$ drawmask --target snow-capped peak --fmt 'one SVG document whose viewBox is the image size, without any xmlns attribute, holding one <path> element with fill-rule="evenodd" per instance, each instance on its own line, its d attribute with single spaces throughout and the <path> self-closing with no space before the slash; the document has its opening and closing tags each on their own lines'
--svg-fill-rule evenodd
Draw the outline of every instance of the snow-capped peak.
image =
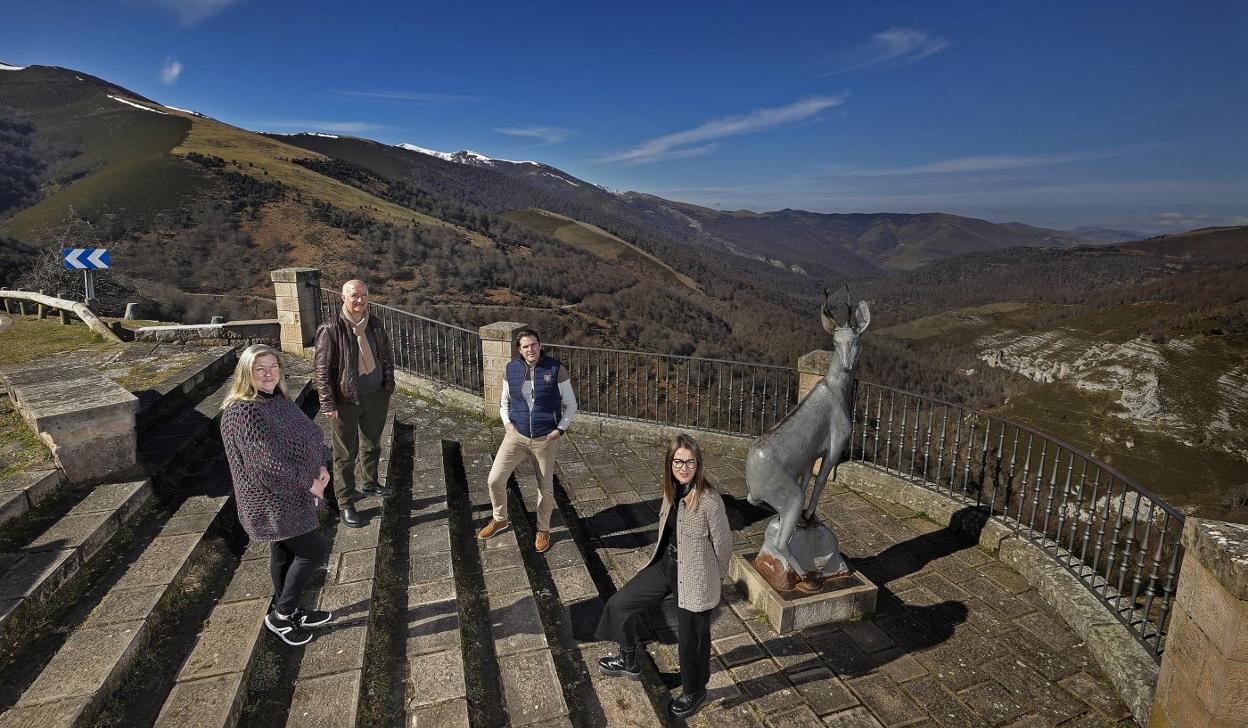
<svg viewBox="0 0 1248 728">
<path fill-rule="evenodd" d="M 446 161 L 468 164 L 476 166 L 492 166 L 497 162 L 503 162 L 513 164 L 524 164 L 536 165 L 540 163 L 533 161 L 520 161 L 492 158 L 471 150 L 463 150 L 452 153 L 442 152 L 425 148 L 413 144 L 401 143 L 396 146 L 407 150 L 440 158 Z"/>
<path fill-rule="evenodd" d="M 167 115 L 165 112 L 139 104 L 135 102 L 110 94 L 106 95 L 112 99 L 135 108 L 163 115 Z"/>
<path fill-rule="evenodd" d="M 26 67 L 18 66 L 6 63 L 7 62 L 0 61 L 0 71 L 18 71 L 25 70 Z"/>
</svg>

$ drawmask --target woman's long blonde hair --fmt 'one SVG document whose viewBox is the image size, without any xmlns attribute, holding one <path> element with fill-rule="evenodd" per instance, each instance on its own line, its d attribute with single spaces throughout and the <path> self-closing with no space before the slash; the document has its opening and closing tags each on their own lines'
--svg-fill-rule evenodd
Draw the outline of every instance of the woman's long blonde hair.
<svg viewBox="0 0 1248 728">
<path fill-rule="evenodd" d="M 704 472 L 704 461 L 702 452 L 696 441 L 689 435 L 682 433 L 674 437 L 669 444 L 664 462 L 664 495 L 666 502 L 674 504 L 677 483 L 672 473 L 672 461 L 677 450 L 683 448 L 688 449 L 692 454 L 697 464 L 691 481 L 692 489 L 686 500 L 686 506 L 691 510 L 696 510 L 703 494 L 711 485 L 706 478 Z"/>
<path fill-rule="evenodd" d="M 276 389 L 289 399 L 285 383 L 285 368 L 279 352 L 272 347 L 264 344 L 254 344 L 247 347 L 241 354 L 234 374 L 231 388 L 224 401 L 223 409 L 239 401 L 249 401 L 256 400 L 259 396 L 254 377 L 253 370 L 255 361 L 262 356 L 272 356 L 277 360 L 280 372 Z"/>
</svg>

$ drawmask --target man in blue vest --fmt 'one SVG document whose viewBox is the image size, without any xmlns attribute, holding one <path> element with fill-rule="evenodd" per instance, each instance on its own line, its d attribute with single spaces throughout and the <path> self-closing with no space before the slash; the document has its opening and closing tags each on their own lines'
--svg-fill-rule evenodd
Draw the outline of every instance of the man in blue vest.
<svg viewBox="0 0 1248 728">
<path fill-rule="evenodd" d="M 536 465 L 539 483 L 535 550 L 540 553 L 550 548 L 550 521 L 555 502 L 553 487 L 554 466 L 560 438 L 569 426 L 577 407 L 569 375 L 559 361 L 543 354 L 538 334 L 533 329 L 523 328 L 516 332 L 515 341 L 522 358 L 510 361 L 506 367 L 500 403 L 500 416 L 505 425 L 506 433 L 493 463 L 488 482 L 493 512 L 492 520 L 477 534 L 480 539 L 489 539 L 508 528 L 506 483 L 514 469 L 527 457 L 531 457 Z"/>
</svg>

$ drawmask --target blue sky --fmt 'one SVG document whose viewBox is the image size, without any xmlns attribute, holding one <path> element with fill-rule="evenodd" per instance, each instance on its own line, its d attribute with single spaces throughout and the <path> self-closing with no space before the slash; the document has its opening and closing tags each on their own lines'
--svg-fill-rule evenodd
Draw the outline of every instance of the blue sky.
<svg viewBox="0 0 1248 728">
<path fill-rule="evenodd" d="M 958 3 L 783 3 L 779 9 L 758 3 L 542 3 L 279 2 L 272 0 L 122 0 L 10 2 L 0 26 L 0 58 L 11 63 L 62 65 L 95 74 L 159 101 L 254 130 L 336 132 L 448 151 L 469 148 L 494 157 L 539 160 L 610 188 L 638 190 L 724 209 L 770 210 L 791 207 L 826 212 L 939 211 L 1063 228 L 1097 224 L 1149 231 L 1248 222 L 1248 56 L 1248 6 L 1241 2 Z"/>
</svg>

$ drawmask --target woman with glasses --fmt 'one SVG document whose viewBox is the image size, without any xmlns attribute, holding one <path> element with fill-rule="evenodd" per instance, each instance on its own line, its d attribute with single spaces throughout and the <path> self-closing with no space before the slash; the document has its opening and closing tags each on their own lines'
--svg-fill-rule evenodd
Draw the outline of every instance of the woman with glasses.
<svg viewBox="0 0 1248 728">
<path fill-rule="evenodd" d="M 720 603 L 722 581 L 727 574 L 733 542 L 723 500 L 705 479 L 702 453 L 694 438 L 681 434 L 672 440 L 667 450 L 663 479 L 663 500 L 659 517 L 659 538 L 651 559 L 645 567 L 608 600 L 595 634 L 599 640 L 614 640 L 620 644 L 620 653 L 601 658 L 598 669 L 605 675 L 640 679 L 637 615 L 658 604 L 669 594 L 675 595 L 678 619 L 678 651 L 683 693 L 669 704 L 669 713 L 682 720 L 695 714 L 706 700 L 710 666 L 710 624 L 713 609 Z"/>
</svg>

